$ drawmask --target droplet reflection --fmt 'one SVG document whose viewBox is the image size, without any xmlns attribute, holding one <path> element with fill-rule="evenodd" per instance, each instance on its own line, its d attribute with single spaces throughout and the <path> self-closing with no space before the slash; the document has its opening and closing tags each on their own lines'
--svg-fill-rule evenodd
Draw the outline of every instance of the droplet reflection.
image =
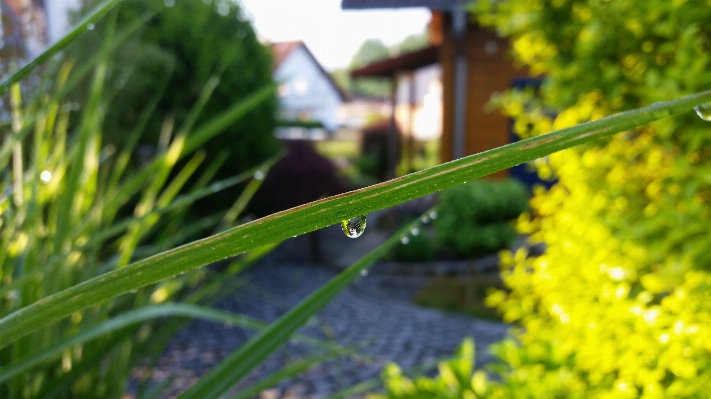
<svg viewBox="0 0 711 399">
<path fill-rule="evenodd" d="M 699 105 L 694 108 L 697 114 L 702 120 L 707 121 L 711 121 L 711 102 L 707 102 Z"/>
<path fill-rule="evenodd" d="M 341 222 L 342 229 L 345 235 L 351 238 L 356 238 L 362 235 L 365 230 L 366 226 L 366 221 L 367 215 L 361 215 Z"/>
</svg>

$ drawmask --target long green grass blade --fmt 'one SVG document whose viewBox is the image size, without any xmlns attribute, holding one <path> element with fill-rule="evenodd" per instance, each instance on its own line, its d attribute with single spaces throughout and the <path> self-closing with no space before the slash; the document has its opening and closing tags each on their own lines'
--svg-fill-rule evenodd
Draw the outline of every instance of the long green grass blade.
<svg viewBox="0 0 711 399">
<path fill-rule="evenodd" d="M 25 358 L 17 359 L 10 364 L 0 368 L 0 382 L 5 381 L 20 373 L 49 360 L 55 359 L 68 349 L 135 324 L 162 317 L 184 317 L 224 323 L 260 331 L 266 329 L 269 324 L 250 317 L 229 312 L 192 304 L 168 303 L 164 304 L 154 305 L 132 310 L 114 317 L 96 326 L 89 328 L 74 336 L 61 342 L 53 343 L 52 347 L 40 352 L 30 354 Z M 309 337 L 296 337 L 298 341 L 325 348 L 333 352 L 354 354 L 354 352 L 336 345 L 330 345 Z"/>
<path fill-rule="evenodd" d="M 13 84 L 18 82 L 38 66 L 46 61 L 73 41 L 82 33 L 88 29 L 89 24 L 95 23 L 122 0 L 107 0 L 98 5 L 85 17 L 66 35 L 39 54 L 23 66 L 3 80 L 0 84 L 0 95 L 4 94 L 9 88 Z"/>
<path fill-rule="evenodd" d="M 0 320 L 0 348 L 33 331 L 65 317 L 86 307 L 176 275 L 183 272 L 297 235 L 338 223 L 342 220 L 392 206 L 428 194 L 528 161 L 545 156 L 557 151 L 605 137 L 672 115 L 690 111 L 697 105 L 711 100 L 711 90 L 673 100 L 659 103 L 529 139 L 453 161 L 359 190 L 325 199 L 274 214 L 234 228 L 214 236 L 199 240 L 134 263 L 124 268 L 103 274 L 58 293 L 46 297 L 7 316 Z"/>
<path fill-rule="evenodd" d="M 306 359 L 301 359 L 297 362 L 293 364 L 288 364 L 276 372 L 250 386 L 240 390 L 236 395 L 230 397 L 230 399 L 246 399 L 256 397 L 263 391 L 276 385 L 283 380 L 290 378 L 302 373 L 312 367 L 316 365 L 337 357 L 337 353 L 311 357 Z"/>
</svg>

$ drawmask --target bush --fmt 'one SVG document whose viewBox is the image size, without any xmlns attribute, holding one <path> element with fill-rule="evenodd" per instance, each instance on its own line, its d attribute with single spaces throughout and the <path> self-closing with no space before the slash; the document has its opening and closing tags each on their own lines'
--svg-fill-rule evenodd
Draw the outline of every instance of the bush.
<svg viewBox="0 0 711 399">
<path fill-rule="evenodd" d="M 434 222 L 438 245 L 465 257 L 475 257 L 491 253 L 509 247 L 517 237 L 516 230 L 510 222 L 528 209 L 528 194 L 524 186 L 517 181 L 509 179 L 504 181 L 478 180 L 452 188 L 441 193 L 438 203 L 438 216 Z"/>
<path fill-rule="evenodd" d="M 518 229 L 548 246 L 545 255 L 531 260 L 523 251 L 506 258 L 503 276 L 511 292 L 491 295 L 489 304 L 498 305 L 506 320 L 520 322 L 522 327 L 515 340 L 500 345 L 499 352 L 509 369 L 503 380 L 522 397 L 700 397 L 708 395 L 711 367 L 708 356 L 710 339 L 711 235 L 707 234 L 711 219 L 711 165 L 708 161 L 711 133 L 708 123 L 689 113 L 636 129 L 598 143 L 553 154 L 541 173 L 559 176 L 559 183 L 549 190 L 537 190 L 530 204 L 539 218 L 521 218 Z M 614 112 L 711 87 L 711 49 L 707 24 L 711 9 L 701 2 L 631 1 L 605 2 L 575 1 L 514 2 L 478 1 L 481 23 L 492 25 L 511 39 L 516 59 L 546 77 L 538 101 L 546 108 L 560 110 L 556 118 L 547 117 L 541 108 L 524 114 L 526 94 L 518 93 L 500 98 L 501 107 L 516 120 L 514 127 L 526 136 L 597 119 Z"/>
<path fill-rule="evenodd" d="M 409 234 L 401 239 L 400 243 L 395 245 L 391 254 L 391 258 L 399 261 L 410 262 L 425 262 L 435 260 L 435 251 L 433 239 L 428 235 L 426 231 L 420 231 L 417 235 Z"/>
<path fill-rule="evenodd" d="M 452 359 L 438 363 L 439 376 L 432 378 L 421 376 L 413 380 L 403 375 L 402 370 L 395 364 L 391 363 L 386 366 L 382 374 L 386 392 L 377 394 L 368 394 L 368 399 L 410 399 L 441 398 L 476 398 L 487 397 L 490 384 L 486 375 L 483 371 L 474 371 L 474 342 L 470 339 L 465 339 L 461 345 L 456 351 Z"/>
</svg>

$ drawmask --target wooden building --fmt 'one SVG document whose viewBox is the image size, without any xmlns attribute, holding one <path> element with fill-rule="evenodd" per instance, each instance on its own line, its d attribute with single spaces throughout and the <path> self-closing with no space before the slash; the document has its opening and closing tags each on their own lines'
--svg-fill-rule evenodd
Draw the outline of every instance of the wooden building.
<svg viewBox="0 0 711 399">
<path fill-rule="evenodd" d="M 488 110 L 486 105 L 493 93 L 504 91 L 512 87 L 514 81 L 527 75 L 525 70 L 516 69 L 507 55 L 508 43 L 506 39 L 498 37 L 495 33 L 480 27 L 472 21 L 466 9 L 466 1 L 459 0 L 342 0 L 342 9 L 408 8 L 415 7 L 427 7 L 433 12 L 429 28 L 431 47 L 415 52 L 375 63 L 353 72 L 353 76 L 396 76 L 433 63 L 439 63 L 442 69 L 442 87 L 443 109 L 441 147 L 441 161 L 444 162 L 507 144 L 512 140 L 509 119 L 498 112 Z M 495 177 L 505 177 L 507 171 L 497 173 Z"/>
</svg>

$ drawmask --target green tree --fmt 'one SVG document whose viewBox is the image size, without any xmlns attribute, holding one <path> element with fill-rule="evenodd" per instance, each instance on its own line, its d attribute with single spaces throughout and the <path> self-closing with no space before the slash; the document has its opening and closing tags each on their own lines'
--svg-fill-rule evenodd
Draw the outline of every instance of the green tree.
<svg viewBox="0 0 711 399">
<path fill-rule="evenodd" d="M 397 44 L 393 48 L 398 52 L 396 53 L 402 54 L 419 50 L 429 46 L 430 40 L 428 31 L 427 29 L 420 33 L 411 35 L 406 37 L 402 42 Z"/>
<path fill-rule="evenodd" d="M 379 39 L 367 39 L 359 48 L 354 56 L 348 69 L 350 71 L 363 67 L 374 62 L 386 59 L 390 56 L 390 51 L 386 45 Z M 383 78 L 360 78 L 351 82 L 350 86 L 351 92 L 356 94 L 377 97 L 385 97 L 391 95 L 392 85 L 389 79 Z"/>
<path fill-rule="evenodd" d="M 269 50 L 259 43 L 250 22 L 243 16 L 240 7 L 234 2 L 221 0 L 166 2 L 162 0 L 125 0 L 116 8 L 116 18 L 119 31 L 147 15 L 153 15 L 148 22 L 143 24 L 138 32 L 123 42 L 112 54 L 113 59 L 110 78 L 116 86 L 106 117 L 108 129 L 105 133 L 105 141 L 121 143 L 136 124 L 143 108 L 165 86 L 156 111 L 149 119 L 147 132 L 140 140 L 145 145 L 155 147 L 167 121 L 172 122 L 173 134 L 186 122 L 190 110 L 209 81 L 218 84 L 197 118 L 195 126 L 211 119 L 250 94 L 272 83 L 272 58 Z M 277 102 L 275 97 L 261 104 L 244 117 L 226 127 L 223 133 L 205 145 L 208 160 L 216 159 L 220 153 L 227 152 L 230 159 L 218 171 L 216 177 L 226 178 L 258 164 L 276 152 L 279 144 L 273 135 Z M 111 19 L 107 18 L 95 27 L 95 33 L 84 36 L 71 55 L 81 60 L 93 56 L 106 33 Z M 233 202 L 239 192 L 237 188 L 220 193 L 212 199 L 211 209 L 227 206 Z M 97 4 L 97 0 L 85 0 L 85 9 Z"/>
<path fill-rule="evenodd" d="M 690 113 L 637 129 L 596 144 L 554 154 L 538 170 L 544 178 L 555 174 L 560 182 L 549 191 L 537 190 L 531 202 L 536 219 L 520 218 L 519 228 L 549 247 L 543 256 L 533 259 L 522 252 L 508 258 L 503 274 L 511 292 L 499 292 L 489 297 L 489 304 L 499 306 L 506 320 L 522 323 L 517 339 L 500 345 L 498 352 L 512 370 L 504 375 L 505 385 L 518 397 L 686 397 L 705 395 L 711 378 L 711 364 L 708 360 L 711 310 L 707 287 L 711 286 L 710 224 L 711 166 L 707 161 L 711 134 L 708 123 Z M 708 24 L 711 9 L 702 2 L 562 0 L 506 1 L 482 0 L 474 6 L 481 24 L 492 26 L 510 40 L 514 59 L 545 79 L 538 96 L 529 91 L 512 92 L 497 98 L 498 105 L 515 119 L 515 128 L 521 136 L 539 135 L 555 129 L 601 118 L 608 114 L 708 88 L 711 84 L 711 53 Z"/>
<path fill-rule="evenodd" d="M 400 43 L 395 44 L 390 47 L 386 46 L 380 39 L 368 39 L 361 45 L 356 53 L 353 57 L 350 64 L 347 68 L 338 69 L 331 72 L 332 77 L 341 88 L 347 91 L 362 95 L 380 97 L 385 97 L 391 94 L 392 86 L 390 80 L 379 78 L 361 78 L 354 81 L 350 80 L 350 72 L 354 70 L 365 66 L 372 63 L 405 53 L 416 51 L 429 45 L 429 37 L 427 31 L 408 36 Z"/>
</svg>

